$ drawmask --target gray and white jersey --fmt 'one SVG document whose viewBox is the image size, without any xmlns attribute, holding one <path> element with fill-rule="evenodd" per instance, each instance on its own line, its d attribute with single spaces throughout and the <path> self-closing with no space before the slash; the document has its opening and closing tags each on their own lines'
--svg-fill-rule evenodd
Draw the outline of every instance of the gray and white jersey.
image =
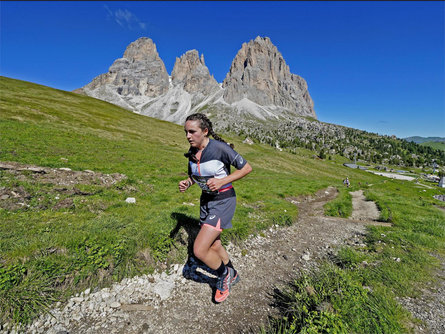
<svg viewBox="0 0 445 334">
<path fill-rule="evenodd" d="M 211 178 L 224 178 L 230 174 L 230 166 L 233 166 L 238 169 L 243 168 L 247 162 L 243 157 L 234 150 L 226 143 L 211 139 L 209 139 L 209 143 L 204 149 L 199 160 L 196 160 L 192 157 L 189 158 L 188 172 L 190 177 L 198 184 L 205 193 L 212 193 L 206 184 L 207 180 Z M 224 192 L 224 191 L 232 188 L 232 184 L 230 183 L 223 186 L 218 192 Z M 195 154 L 197 151 L 192 149 L 191 153 Z"/>
</svg>

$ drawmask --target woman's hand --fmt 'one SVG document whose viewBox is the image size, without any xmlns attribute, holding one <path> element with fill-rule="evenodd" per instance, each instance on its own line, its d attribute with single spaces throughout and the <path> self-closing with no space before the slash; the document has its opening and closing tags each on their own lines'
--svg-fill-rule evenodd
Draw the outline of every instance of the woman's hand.
<svg viewBox="0 0 445 334">
<path fill-rule="evenodd" d="M 222 186 L 226 184 L 228 182 L 224 182 L 223 179 L 212 178 L 207 181 L 207 185 L 211 191 L 215 191 L 219 190 Z"/>
<path fill-rule="evenodd" d="M 179 191 L 183 193 L 184 192 L 192 185 L 191 181 L 188 179 L 184 180 L 183 180 L 179 182 Z"/>
<path fill-rule="evenodd" d="M 246 163 L 242 169 L 238 170 L 236 170 L 231 174 L 225 177 L 220 179 L 214 178 L 208 180 L 207 183 L 211 191 L 217 191 L 223 186 L 227 184 L 238 180 L 242 178 L 248 174 L 252 171 L 252 168 L 249 163 Z"/>
</svg>

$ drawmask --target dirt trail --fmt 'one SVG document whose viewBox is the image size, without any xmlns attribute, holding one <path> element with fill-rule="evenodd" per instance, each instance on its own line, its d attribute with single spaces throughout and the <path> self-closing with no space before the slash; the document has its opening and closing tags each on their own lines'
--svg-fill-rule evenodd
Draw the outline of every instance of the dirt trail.
<svg viewBox="0 0 445 334">
<path fill-rule="evenodd" d="M 200 268 L 201 279 L 189 279 L 175 284 L 170 297 L 162 301 L 159 306 L 148 311 L 126 311 L 119 309 L 111 316 L 101 320 L 84 318 L 69 329 L 69 333 L 182 333 L 247 333 L 266 322 L 269 315 L 273 314 L 271 293 L 276 286 L 281 286 L 295 277 L 295 271 L 308 269 L 316 265 L 316 260 L 324 256 L 336 246 L 348 240 L 348 244 L 359 244 L 367 224 L 376 224 L 372 221 L 323 217 L 323 205 L 337 196 L 336 188 L 330 188 L 317 192 L 314 197 L 288 199 L 299 206 L 299 220 L 290 227 L 275 227 L 265 232 L 265 237 L 256 237 L 248 240 L 237 246 L 229 246 L 228 250 L 234 264 L 241 276 L 241 282 L 234 287 L 228 299 L 219 305 L 212 301 L 215 279 Z"/>
<path fill-rule="evenodd" d="M 352 196 L 352 201 L 353 211 L 351 215 L 350 219 L 367 220 L 378 220 L 380 213 L 376 205 L 373 201 L 367 201 L 363 193 L 363 190 L 359 190 L 354 192 L 349 192 Z"/>
</svg>

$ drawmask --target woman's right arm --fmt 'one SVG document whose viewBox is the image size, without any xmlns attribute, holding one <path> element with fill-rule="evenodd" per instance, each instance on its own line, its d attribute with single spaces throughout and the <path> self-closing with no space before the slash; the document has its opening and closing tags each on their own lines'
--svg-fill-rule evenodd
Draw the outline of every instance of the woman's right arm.
<svg viewBox="0 0 445 334">
<path fill-rule="evenodd" d="M 194 184 L 193 179 L 192 181 L 190 177 L 188 179 L 180 181 L 179 184 L 179 190 L 180 192 L 184 192 L 190 187 Z"/>
</svg>

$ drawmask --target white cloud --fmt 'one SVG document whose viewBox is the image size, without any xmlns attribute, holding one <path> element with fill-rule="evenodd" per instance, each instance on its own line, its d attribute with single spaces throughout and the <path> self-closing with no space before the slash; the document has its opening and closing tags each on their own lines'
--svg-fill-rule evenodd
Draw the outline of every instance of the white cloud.
<svg viewBox="0 0 445 334">
<path fill-rule="evenodd" d="M 147 24 L 139 20 L 137 16 L 128 10 L 126 9 L 118 9 L 113 12 L 107 5 L 103 5 L 108 14 L 108 17 L 112 19 L 124 29 L 135 30 L 139 29 L 146 30 Z"/>
</svg>

